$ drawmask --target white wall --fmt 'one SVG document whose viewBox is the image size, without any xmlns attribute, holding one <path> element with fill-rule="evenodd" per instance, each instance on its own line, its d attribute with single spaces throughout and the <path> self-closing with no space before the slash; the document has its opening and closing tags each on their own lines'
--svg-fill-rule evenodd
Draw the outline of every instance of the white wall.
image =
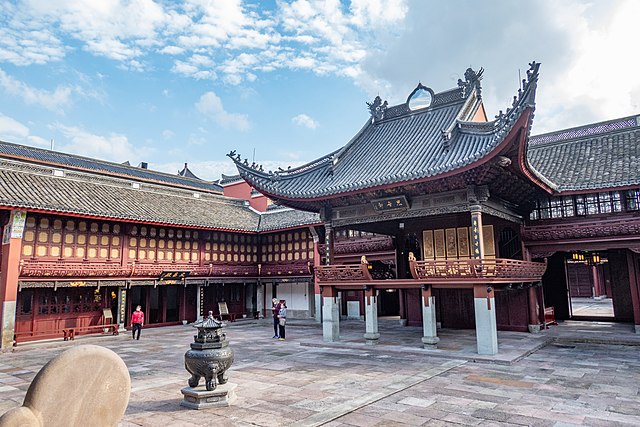
<svg viewBox="0 0 640 427">
<path fill-rule="evenodd" d="M 286 300 L 288 309 L 295 310 L 309 310 L 308 287 L 307 282 L 296 282 L 294 283 L 279 283 L 277 289 L 278 298 Z"/>
</svg>

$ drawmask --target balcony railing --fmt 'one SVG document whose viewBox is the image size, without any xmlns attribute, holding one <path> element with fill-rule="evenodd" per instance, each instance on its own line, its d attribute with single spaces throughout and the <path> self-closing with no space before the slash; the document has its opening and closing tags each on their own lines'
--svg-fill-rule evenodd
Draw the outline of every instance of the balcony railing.
<svg viewBox="0 0 640 427">
<path fill-rule="evenodd" d="M 495 259 L 472 259 L 409 261 L 412 279 L 393 279 L 379 278 L 372 274 L 368 264 L 338 265 L 324 265 L 315 267 L 315 274 L 319 283 L 340 284 L 358 283 L 369 284 L 392 282 L 396 285 L 401 285 L 402 282 L 419 282 L 425 284 L 435 283 L 443 284 L 496 282 L 505 283 L 515 283 L 540 281 L 546 269 L 546 263 L 497 258 Z"/>
<path fill-rule="evenodd" d="M 185 263 L 158 264 L 130 263 L 123 266 L 119 263 L 85 263 L 58 261 L 22 261 L 20 267 L 20 277 L 54 278 L 93 277 L 99 278 L 118 277 L 159 277 L 163 271 L 189 271 L 191 276 L 258 276 L 258 271 L 257 265 L 221 265 L 211 264 L 203 266 Z"/>
<path fill-rule="evenodd" d="M 497 258 L 493 259 L 467 259 L 410 261 L 410 267 L 413 278 L 418 280 L 441 279 L 510 279 L 515 282 L 520 281 L 540 280 L 546 269 L 546 263 Z"/>
</svg>

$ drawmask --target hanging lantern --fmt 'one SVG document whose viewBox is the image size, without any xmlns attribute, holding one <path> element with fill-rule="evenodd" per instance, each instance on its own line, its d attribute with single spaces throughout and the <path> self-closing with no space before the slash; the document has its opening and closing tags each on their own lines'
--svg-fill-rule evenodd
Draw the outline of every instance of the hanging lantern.
<svg viewBox="0 0 640 427">
<path fill-rule="evenodd" d="M 600 263 L 601 261 L 600 255 L 599 254 L 594 252 L 591 256 L 591 261 L 593 265 L 596 265 Z"/>
</svg>

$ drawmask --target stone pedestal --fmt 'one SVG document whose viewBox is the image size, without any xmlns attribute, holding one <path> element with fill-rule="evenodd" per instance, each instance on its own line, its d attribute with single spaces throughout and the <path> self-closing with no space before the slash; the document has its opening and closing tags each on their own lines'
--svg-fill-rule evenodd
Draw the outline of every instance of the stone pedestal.
<svg viewBox="0 0 640 427">
<path fill-rule="evenodd" d="M 323 340 L 326 342 L 333 342 L 339 340 L 339 306 L 336 301 L 336 298 L 332 297 L 324 297 L 323 306 Z"/>
<path fill-rule="evenodd" d="M 425 293 L 424 292 L 422 300 L 423 328 L 423 334 L 422 341 L 424 349 L 437 349 L 437 345 L 440 340 L 437 334 L 436 312 L 435 301 L 435 297 Z"/>
<path fill-rule="evenodd" d="M 475 296 L 474 301 L 476 330 L 477 348 L 478 355 L 494 355 L 498 353 L 497 327 L 495 311 L 495 300 L 493 296 L 493 290 L 485 291 L 485 286 L 478 286 L 473 288 Z"/>
<path fill-rule="evenodd" d="M 529 324 L 528 327 L 529 332 L 535 334 L 540 333 L 541 329 L 541 325 L 535 324 Z"/>
<path fill-rule="evenodd" d="M 227 383 L 222 385 L 218 385 L 214 391 L 207 391 L 204 385 L 195 388 L 187 387 L 180 390 L 184 397 L 184 398 L 180 405 L 188 408 L 197 410 L 202 409 L 216 407 L 227 407 L 234 403 L 237 397 L 235 391 L 237 384 L 231 383 Z"/>
<path fill-rule="evenodd" d="M 377 344 L 380 337 L 378 326 L 377 307 L 377 297 L 372 295 L 365 295 L 365 324 L 366 330 L 364 336 L 366 344 L 371 345 Z"/>
</svg>

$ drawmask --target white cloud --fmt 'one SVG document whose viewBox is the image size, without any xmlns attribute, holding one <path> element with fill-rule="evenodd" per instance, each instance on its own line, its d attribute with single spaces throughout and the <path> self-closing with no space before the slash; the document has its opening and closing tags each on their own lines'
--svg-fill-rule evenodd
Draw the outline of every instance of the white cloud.
<svg viewBox="0 0 640 427">
<path fill-rule="evenodd" d="M 74 90 L 70 87 L 66 86 L 58 86 L 54 91 L 50 91 L 34 88 L 10 76 L 0 68 L 0 86 L 7 94 L 21 98 L 27 105 L 35 104 L 50 110 L 60 112 L 69 104 L 71 95 Z"/>
<path fill-rule="evenodd" d="M 292 122 L 297 125 L 311 129 L 315 129 L 319 126 L 318 122 L 309 116 L 305 114 L 298 114 L 298 115 L 292 118 Z"/>
<path fill-rule="evenodd" d="M 0 114 L 0 138 L 9 142 L 14 141 L 17 139 L 21 140 L 27 137 L 30 133 L 29 128 L 16 120 L 10 117 Z"/>
<path fill-rule="evenodd" d="M 56 141 L 56 150 L 83 156 L 116 162 L 130 161 L 132 164 L 148 160 L 147 157 L 151 154 L 152 150 L 145 148 L 137 148 L 133 146 L 125 135 L 113 133 L 107 136 L 93 134 L 79 127 L 65 125 L 57 123 L 51 126 L 51 129 L 59 132 L 66 138 L 66 142 L 60 142 Z"/>
<path fill-rule="evenodd" d="M 30 130 L 27 126 L 11 117 L 4 115 L 0 113 L 0 139 L 7 142 L 24 144 L 33 146 L 49 148 L 50 142 L 38 136 L 32 135 Z"/>
<path fill-rule="evenodd" d="M 162 135 L 165 140 L 169 140 L 173 138 L 175 135 L 176 134 L 172 131 L 168 129 L 165 129 L 162 133 Z"/>
<path fill-rule="evenodd" d="M 246 131 L 250 129 L 251 125 L 247 115 L 227 112 L 223 107 L 221 99 L 213 92 L 208 92 L 201 96 L 201 97 L 195 106 L 200 113 L 215 120 L 217 123 L 226 128 L 234 128 L 241 131 Z"/>
</svg>

